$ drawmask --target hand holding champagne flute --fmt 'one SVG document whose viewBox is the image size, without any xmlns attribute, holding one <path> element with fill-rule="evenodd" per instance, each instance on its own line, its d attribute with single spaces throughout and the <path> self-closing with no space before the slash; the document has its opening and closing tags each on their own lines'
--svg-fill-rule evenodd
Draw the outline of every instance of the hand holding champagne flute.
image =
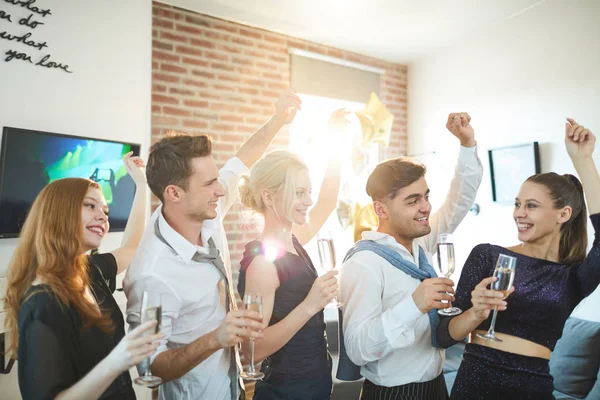
<svg viewBox="0 0 600 400">
<path fill-rule="evenodd" d="M 449 233 L 443 233 L 438 236 L 437 254 L 438 268 L 440 272 L 445 278 L 449 278 L 454 273 L 455 267 L 455 259 L 453 241 L 452 235 Z M 457 307 L 452 307 L 438 310 L 438 314 L 446 316 L 453 316 L 461 314 L 462 310 Z"/>
<path fill-rule="evenodd" d="M 250 342 L 251 356 L 250 363 L 248 371 L 243 371 L 240 375 L 243 379 L 248 380 L 258 380 L 263 379 L 265 375 L 261 371 L 256 371 L 255 367 L 254 356 L 254 338 L 250 338 Z M 247 293 L 246 292 L 243 303 L 246 310 L 258 312 L 260 314 L 262 314 L 262 296 L 257 294 Z"/>
<path fill-rule="evenodd" d="M 503 293 L 503 299 L 505 299 L 510 293 L 513 283 L 515 274 L 516 262 L 517 258 L 500 253 L 493 276 L 493 277 L 497 278 L 491 285 L 491 290 L 497 291 Z M 502 342 L 502 340 L 496 337 L 494 329 L 498 311 L 496 306 L 494 309 L 492 320 L 488 332 L 484 335 L 477 333 L 477 337 L 496 342 Z"/>
<path fill-rule="evenodd" d="M 323 269 L 327 271 L 334 271 L 336 266 L 335 247 L 334 249 L 333 239 L 328 235 L 319 234 L 317 238 L 318 249 L 320 262 Z M 338 308 L 344 304 L 338 302 L 335 297 L 330 304 Z"/>
<path fill-rule="evenodd" d="M 162 307 L 160 294 L 152 293 L 144 290 L 142 297 L 140 315 L 140 323 L 142 324 L 151 321 L 157 321 L 156 327 L 154 333 L 159 333 L 161 324 L 162 314 Z M 160 377 L 152 375 L 150 366 L 151 364 L 151 358 L 148 356 L 146 372 L 134 380 L 136 384 L 152 388 L 162 384 L 162 380 Z"/>
</svg>

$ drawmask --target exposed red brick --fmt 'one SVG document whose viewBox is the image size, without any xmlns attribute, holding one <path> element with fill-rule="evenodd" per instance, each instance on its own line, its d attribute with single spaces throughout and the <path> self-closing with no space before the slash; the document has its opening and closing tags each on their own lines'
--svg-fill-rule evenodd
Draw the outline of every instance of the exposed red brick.
<svg viewBox="0 0 600 400">
<path fill-rule="evenodd" d="M 179 116 L 188 116 L 190 115 L 190 111 L 178 108 L 165 106 L 163 108 L 163 113 L 168 115 Z"/>
<path fill-rule="evenodd" d="M 179 61 L 179 57 L 178 55 L 154 49 L 152 52 L 152 56 L 154 60 L 177 61 Z"/>
<path fill-rule="evenodd" d="M 187 72 L 187 69 L 185 68 L 174 65 L 168 64 L 161 64 L 161 70 L 169 72 L 178 73 L 179 73 L 183 74 Z"/>
<path fill-rule="evenodd" d="M 262 39 L 263 37 L 262 33 L 258 32 L 257 30 L 242 28 L 240 28 L 239 31 L 240 34 L 245 37 L 248 37 L 256 39 Z"/>
<path fill-rule="evenodd" d="M 156 28 L 173 29 L 174 25 L 174 23 L 170 20 L 157 18 L 153 18 L 153 27 Z"/>
<path fill-rule="evenodd" d="M 407 67 L 271 32 L 226 21 L 159 3 L 153 3 L 153 11 L 152 108 L 151 139 L 153 143 L 160 139 L 168 129 L 178 129 L 191 134 L 210 134 L 213 139 L 213 153 L 218 165 L 222 166 L 252 134 L 273 115 L 274 106 L 282 91 L 290 85 L 290 60 L 288 49 L 293 47 L 381 68 L 386 71 L 381 78 L 380 95 L 395 118 L 391 138 L 391 146 L 380 151 L 383 157 L 396 157 L 405 153 L 407 146 L 407 100 Z M 230 252 L 235 263 L 239 262 L 245 243 L 256 237 L 256 227 L 248 222 L 241 222 L 240 213 L 245 209 L 239 202 L 230 211 L 225 225 L 230 239 Z M 268 150 L 287 148 L 290 140 L 289 127 L 284 127 L 273 140 Z M 158 199 L 152 198 L 152 208 L 159 204 Z"/>
<path fill-rule="evenodd" d="M 167 50 L 172 51 L 173 49 L 173 45 L 169 43 L 162 42 L 158 40 L 153 40 L 152 44 L 152 48 L 155 49 Z"/>
<path fill-rule="evenodd" d="M 189 57 L 184 57 L 183 56 L 182 61 L 184 64 L 189 64 L 202 67 L 206 67 L 210 64 L 206 61 L 197 59 Z"/>
<path fill-rule="evenodd" d="M 209 101 L 190 100 L 187 99 L 183 101 L 184 105 L 191 107 L 198 108 L 207 108 L 209 103 L 207 102 Z"/>
<path fill-rule="evenodd" d="M 156 94 L 152 94 L 152 103 L 157 103 L 178 104 L 179 100 L 176 98 L 172 96 L 168 96 Z"/>
<path fill-rule="evenodd" d="M 184 35 L 178 34 L 174 34 L 168 31 L 161 31 L 160 33 L 160 37 L 161 39 L 177 41 L 178 42 L 188 42 L 188 38 Z"/>
</svg>

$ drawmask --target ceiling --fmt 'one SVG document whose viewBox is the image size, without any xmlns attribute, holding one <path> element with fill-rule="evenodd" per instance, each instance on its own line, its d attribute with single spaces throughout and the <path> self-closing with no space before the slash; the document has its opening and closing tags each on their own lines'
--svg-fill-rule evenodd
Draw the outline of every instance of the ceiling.
<svg viewBox="0 0 600 400">
<path fill-rule="evenodd" d="M 220 18 L 268 30 L 393 62 L 409 64 L 469 36 L 482 34 L 493 25 L 513 17 L 542 3 L 547 0 L 334 0 L 158 0 L 165 3 Z"/>
</svg>

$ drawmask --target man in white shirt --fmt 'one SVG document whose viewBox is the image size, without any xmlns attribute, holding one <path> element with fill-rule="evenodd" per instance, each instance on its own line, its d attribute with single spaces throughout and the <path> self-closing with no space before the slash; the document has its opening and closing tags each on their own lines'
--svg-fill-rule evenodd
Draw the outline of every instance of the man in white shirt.
<svg viewBox="0 0 600 400">
<path fill-rule="evenodd" d="M 340 282 L 340 297 L 343 304 L 343 329 L 346 352 L 352 362 L 360 367 L 360 374 L 366 378 L 360 399 L 427 400 L 446 399 L 448 395 L 442 373 L 445 351 L 432 347 L 432 333 L 428 311 L 450 307 L 450 303 L 442 303 L 441 300 L 453 300 L 453 282 L 445 278 L 432 278 L 421 281 L 403 272 L 372 251 L 365 250 L 356 253 L 343 264 Z M 377 231 L 362 232 L 362 240 L 372 240 L 398 252 L 403 259 L 419 266 L 419 247 L 423 248 L 429 264 L 436 247 L 438 233 L 453 233 L 472 205 L 483 174 L 483 169 L 476 152 L 476 142 L 468 113 L 450 114 L 446 127 L 460 140 L 461 146 L 456 170 L 447 198 L 439 211 L 432 215 L 424 166 L 406 157 L 386 161 L 377 166 L 367 181 L 367 192 L 372 199 L 375 212 L 380 220 Z"/>
<path fill-rule="evenodd" d="M 127 321 L 134 327 L 139 324 L 142 293 L 146 291 L 161 297 L 162 307 L 161 331 L 167 336 L 151 359 L 151 372 L 164 380 L 158 393 L 161 399 L 188 399 L 235 400 L 243 396 L 239 382 L 239 343 L 250 338 L 261 337 L 262 317 L 259 313 L 236 309 L 231 276 L 231 263 L 222 219 L 238 197 L 237 182 L 260 157 L 281 127 L 291 122 L 300 105 L 300 99 L 293 91 L 286 91 L 276 105 L 276 112 L 269 122 L 242 145 L 235 156 L 219 171 L 211 154 L 211 140 L 206 136 L 181 136 L 167 137 L 152 146 L 147 165 L 147 180 L 152 192 L 163 202 L 152 217 L 125 278 L 124 287 L 127 298 Z"/>
</svg>

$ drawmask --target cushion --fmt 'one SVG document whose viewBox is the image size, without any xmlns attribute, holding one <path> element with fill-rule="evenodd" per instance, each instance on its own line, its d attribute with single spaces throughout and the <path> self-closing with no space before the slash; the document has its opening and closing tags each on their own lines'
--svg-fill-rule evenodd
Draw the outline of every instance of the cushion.
<svg viewBox="0 0 600 400">
<path fill-rule="evenodd" d="M 570 317 L 565 324 L 562 337 L 557 343 L 550 360 L 550 373 L 553 377 L 555 389 L 561 392 L 577 398 L 586 398 L 596 383 L 600 366 L 600 323 Z"/>
</svg>

